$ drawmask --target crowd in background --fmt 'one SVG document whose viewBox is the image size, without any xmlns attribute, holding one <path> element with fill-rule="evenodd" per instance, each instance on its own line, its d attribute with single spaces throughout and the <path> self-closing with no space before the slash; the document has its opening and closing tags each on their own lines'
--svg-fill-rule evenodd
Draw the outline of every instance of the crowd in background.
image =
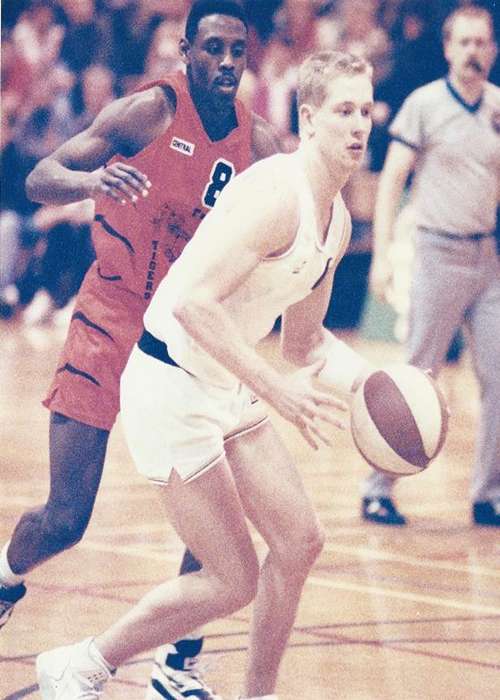
<svg viewBox="0 0 500 700">
<path fill-rule="evenodd" d="M 88 125 L 108 102 L 146 83 L 181 67 L 177 43 L 182 34 L 190 0 L 4 0 L 2 10 L 2 185 L 0 223 L 0 317 L 9 318 L 20 313 L 25 324 L 35 324 L 50 319 L 64 323 L 73 298 L 93 257 L 90 235 L 91 208 L 88 202 L 64 207 L 40 207 L 26 199 L 23 181 L 36 162 Z M 413 89 L 445 74 L 447 68 L 442 54 L 440 30 L 444 17 L 461 2 L 454 0 L 242 0 L 250 20 L 248 67 L 239 90 L 240 99 L 279 129 L 285 148 L 294 148 L 298 123 L 294 99 L 298 66 L 306 55 L 316 49 L 339 49 L 366 56 L 374 65 L 376 107 L 368 157 L 361 172 L 349 182 L 349 190 L 344 193 L 354 221 L 353 243 L 344 263 L 347 307 L 339 307 L 331 325 L 355 325 L 359 318 L 360 302 L 365 292 L 370 258 L 370 228 L 377 177 L 387 149 L 387 126 L 404 99 Z M 489 79 L 500 85 L 500 66 L 498 60 Z M 495 12 L 496 0 L 484 0 L 480 3 Z"/>
</svg>

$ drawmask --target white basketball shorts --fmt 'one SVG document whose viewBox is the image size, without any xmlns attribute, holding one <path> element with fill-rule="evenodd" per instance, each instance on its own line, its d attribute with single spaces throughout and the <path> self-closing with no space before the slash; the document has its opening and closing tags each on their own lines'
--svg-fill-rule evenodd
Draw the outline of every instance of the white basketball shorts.
<svg viewBox="0 0 500 700">
<path fill-rule="evenodd" d="M 269 419 L 264 407 L 241 383 L 233 389 L 225 389 L 202 382 L 179 367 L 170 365 L 146 354 L 135 345 L 121 379 L 121 419 L 127 444 L 138 471 L 152 481 L 161 484 L 166 484 L 173 469 L 187 482 L 199 476 L 215 464 L 224 453 L 224 441 L 252 430 Z"/>
</svg>

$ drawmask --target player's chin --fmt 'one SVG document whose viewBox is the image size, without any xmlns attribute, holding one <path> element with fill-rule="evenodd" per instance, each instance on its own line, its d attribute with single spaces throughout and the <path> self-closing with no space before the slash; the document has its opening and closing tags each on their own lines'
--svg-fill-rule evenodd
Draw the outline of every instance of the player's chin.
<svg viewBox="0 0 500 700">
<path fill-rule="evenodd" d="M 355 152 L 354 154 L 349 154 L 345 161 L 346 163 L 346 169 L 351 172 L 355 172 L 362 168 L 364 161 L 364 152 L 358 153 Z"/>
<path fill-rule="evenodd" d="M 222 103 L 227 102 L 233 102 L 237 93 L 238 85 L 221 85 L 219 84 L 214 86 L 213 91 L 213 95 L 216 100 Z"/>
<path fill-rule="evenodd" d="M 347 150 L 349 159 L 357 168 L 362 162 L 366 151 L 362 148 L 348 148 Z"/>
<path fill-rule="evenodd" d="M 465 66 L 462 72 L 462 80 L 465 82 L 470 82 L 484 77 L 484 73 L 481 66 L 477 65 L 478 66 Z"/>
</svg>

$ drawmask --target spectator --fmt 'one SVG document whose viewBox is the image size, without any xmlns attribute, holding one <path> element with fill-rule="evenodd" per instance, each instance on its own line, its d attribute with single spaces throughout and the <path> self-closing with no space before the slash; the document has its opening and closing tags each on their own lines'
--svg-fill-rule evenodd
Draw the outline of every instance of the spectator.
<svg viewBox="0 0 500 700">
<path fill-rule="evenodd" d="M 103 22 L 104 18 L 102 14 L 96 13 L 96 5 L 95 0 L 58 0 L 61 19 L 65 26 L 65 33 L 61 49 L 61 59 L 69 69 L 77 75 L 95 61 L 105 61 L 109 50 L 109 37 Z"/>
<path fill-rule="evenodd" d="M 276 12 L 273 19 L 274 31 L 263 55 L 255 95 L 255 110 L 273 124 L 284 138 L 292 132 L 297 133 L 296 113 L 294 109 L 295 95 L 297 83 L 298 67 L 305 56 L 312 51 L 325 47 L 321 42 L 320 23 L 313 0 L 284 0 L 283 4 Z M 296 145 L 296 140 L 292 138 L 289 142 L 290 149 Z"/>
<path fill-rule="evenodd" d="M 359 55 L 370 61 L 374 67 L 374 81 L 375 85 L 388 75 L 391 65 L 391 42 L 384 28 L 379 24 L 377 13 L 379 5 L 378 0 L 339 0 L 336 6 L 337 12 L 336 20 L 338 27 L 338 36 L 335 48 L 344 51 Z"/>
<path fill-rule="evenodd" d="M 393 28 L 393 38 L 394 46 L 392 71 L 378 87 L 377 92 L 377 98 L 384 101 L 389 105 L 390 114 L 395 114 L 407 96 L 415 89 L 444 75 L 447 71 L 447 67 L 440 44 L 435 6 L 432 0 L 403 0 L 396 24 Z"/>
<path fill-rule="evenodd" d="M 73 109 L 76 115 L 75 126 L 75 133 L 79 132 L 90 125 L 99 112 L 108 104 L 117 97 L 117 91 L 115 87 L 115 75 L 109 68 L 102 64 L 94 63 L 84 70 L 73 92 Z"/>
<path fill-rule="evenodd" d="M 148 81 L 158 79 L 170 72 L 181 69 L 182 65 L 178 50 L 178 43 L 183 34 L 184 21 L 188 8 L 188 0 L 176 0 L 168 4 L 168 13 L 166 17 L 156 28 L 153 33 L 149 49 L 146 56 L 145 65 L 145 75 Z"/>
<path fill-rule="evenodd" d="M 61 45 L 64 35 L 64 28 L 59 24 L 55 22 L 53 3 L 48 0 L 32 0 L 20 17 L 12 32 L 12 38 L 16 53 L 27 64 L 32 84 L 46 74 L 47 69 L 55 64 L 59 57 Z"/>
</svg>

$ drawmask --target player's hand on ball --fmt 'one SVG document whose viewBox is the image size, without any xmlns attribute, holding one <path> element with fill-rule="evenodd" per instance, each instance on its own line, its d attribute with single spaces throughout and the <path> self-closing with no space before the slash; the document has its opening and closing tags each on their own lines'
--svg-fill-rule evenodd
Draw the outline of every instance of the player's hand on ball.
<svg viewBox="0 0 500 700">
<path fill-rule="evenodd" d="M 325 360 L 319 360 L 312 365 L 302 368 L 283 378 L 282 386 L 269 401 L 280 415 L 294 424 L 311 447 L 317 451 L 320 442 L 331 446 L 331 438 L 317 422 L 324 422 L 341 429 L 346 429 L 346 423 L 337 416 L 335 411 L 347 411 L 348 407 L 346 403 L 329 393 L 316 389 L 313 382 L 323 367 Z"/>
<path fill-rule="evenodd" d="M 124 205 L 128 203 L 136 203 L 140 197 L 144 197 L 148 196 L 151 183 L 146 175 L 134 167 L 120 162 L 116 162 L 112 164 L 99 169 L 90 174 L 92 179 L 90 185 L 91 197 L 98 195 L 103 194 Z"/>
</svg>

